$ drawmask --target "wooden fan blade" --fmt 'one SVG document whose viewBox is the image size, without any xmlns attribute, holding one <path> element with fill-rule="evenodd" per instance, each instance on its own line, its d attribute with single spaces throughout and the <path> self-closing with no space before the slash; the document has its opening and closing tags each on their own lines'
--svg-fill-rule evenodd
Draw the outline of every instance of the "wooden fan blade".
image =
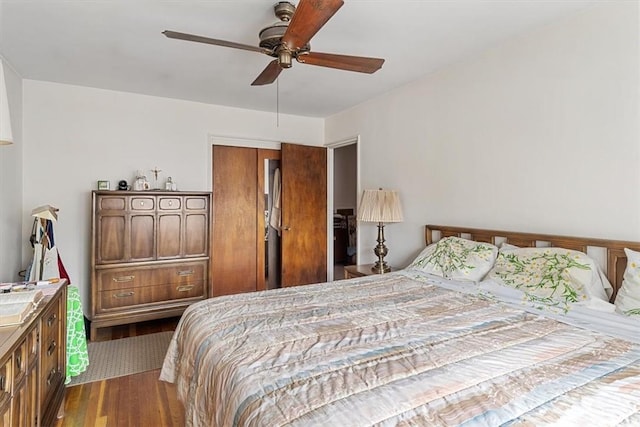
<svg viewBox="0 0 640 427">
<path fill-rule="evenodd" d="M 282 70 L 277 60 L 272 60 L 267 66 L 261 73 L 254 81 L 251 85 L 253 86 L 270 84 L 274 82 L 277 78 Z"/>
<path fill-rule="evenodd" d="M 382 67 L 385 60 L 380 58 L 364 57 L 314 52 L 309 52 L 308 54 L 300 55 L 297 58 L 298 62 L 306 64 L 345 70 L 372 74 Z"/>
<path fill-rule="evenodd" d="M 271 53 L 271 51 L 257 46 L 252 46 L 234 42 L 216 39 L 200 36 L 178 32 L 166 30 L 161 33 L 170 38 L 215 45 L 244 50 L 252 51 L 269 54 Z"/>
<path fill-rule="evenodd" d="M 344 0 L 300 0 L 295 12 L 282 39 L 282 43 L 290 50 L 295 51 L 306 45 L 310 40 L 337 11 L 344 3 Z"/>
</svg>

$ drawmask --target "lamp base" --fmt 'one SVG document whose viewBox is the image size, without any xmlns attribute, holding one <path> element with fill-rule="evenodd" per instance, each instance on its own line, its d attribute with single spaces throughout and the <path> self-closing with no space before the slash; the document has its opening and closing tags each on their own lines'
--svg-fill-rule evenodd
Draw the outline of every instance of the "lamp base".
<svg viewBox="0 0 640 427">
<path fill-rule="evenodd" d="M 381 221 L 378 224 L 378 232 L 377 245 L 374 249 L 374 252 L 378 259 L 372 268 L 372 271 L 375 273 L 380 274 L 389 272 L 391 269 L 384 260 L 384 258 L 388 252 L 387 248 L 384 244 L 385 241 L 384 236 L 384 225 Z"/>
<path fill-rule="evenodd" d="M 371 269 L 371 271 L 377 274 L 381 274 L 386 273 L 391 271 L 391 269 L 387 264 L 387 263 L 383 261 L 382 265 L 378 260 Z"/>
</svg>

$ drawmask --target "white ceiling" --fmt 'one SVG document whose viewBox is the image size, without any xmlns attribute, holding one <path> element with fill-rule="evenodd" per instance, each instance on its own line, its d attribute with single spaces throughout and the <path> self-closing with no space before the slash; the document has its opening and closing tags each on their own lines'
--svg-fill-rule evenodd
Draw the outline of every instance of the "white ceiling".
<svg viewBox="0 0 640 427">
<path fill-rule="evenodd" d="M 249 86 L 272 58 L 259 53 L 165 38 L 160 32 L 166 29 L 254 45 L 258 45 L 258 31 L 276 21 L 273 11 L 274 0 L 0 0 L 0 53 L 22 78 L 79 85 L 251 109 L 320 117 L 329 116 L 416 79 L 448 64 L 477 54 L 493 45 L 594 4 L 598 0 L 346 0 L 344 5 L 311 41 L 311 51 L 386 58 L 382 69 L 371 75 L 294 63 L 293 68 L 282 71 L 278 84 L 256 87 Z"/>
</svg>

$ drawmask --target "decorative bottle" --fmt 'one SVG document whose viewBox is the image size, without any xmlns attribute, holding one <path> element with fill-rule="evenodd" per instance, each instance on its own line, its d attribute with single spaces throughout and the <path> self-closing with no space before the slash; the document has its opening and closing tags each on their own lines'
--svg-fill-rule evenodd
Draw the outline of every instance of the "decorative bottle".
<svg viewBox="0 0 640 427">
<path fill-rule="evenodd" d="M 143 170 L 138 170 L 137 172 L 136 179 L 134 185 L 134 189 L 137 191 L 149 190 L 149 185 L 147 181 L 146 177 L 143 172 Z"/>
</svg>

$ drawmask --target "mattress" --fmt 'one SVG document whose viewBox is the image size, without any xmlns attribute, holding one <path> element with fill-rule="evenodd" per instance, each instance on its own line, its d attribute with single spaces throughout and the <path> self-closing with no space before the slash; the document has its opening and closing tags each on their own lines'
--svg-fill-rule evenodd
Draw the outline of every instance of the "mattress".
<svg viewBox="0 0 640 427">
<path fill-rule="evenodd" d="M 184 403 L 186 424 L 190 426 L 440 426 L 640 425 L 640 344 L 540 313 L 534 313 L 489 293 L 487 289 L 444 281 L 431 275 L 403 271 L 384 275 L 216 298 L 194 304 L 185 311 L 172 340 L 159 378 L 176 384 L 179 399 Z"/>
</svg>

